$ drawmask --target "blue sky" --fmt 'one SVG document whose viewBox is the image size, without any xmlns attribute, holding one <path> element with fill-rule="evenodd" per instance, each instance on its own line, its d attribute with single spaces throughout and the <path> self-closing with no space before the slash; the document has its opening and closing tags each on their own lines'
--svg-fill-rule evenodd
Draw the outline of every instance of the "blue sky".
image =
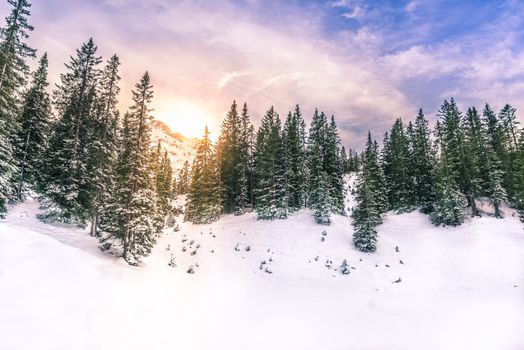
<svg viewBox="0 0 524 350">
<path fill-rule="evenodd" d="M 519 1 L 448 1 L 434 0 L 388 1 L 337 0 L 327 1 L 298 0 L 286 1 L 251 0 L 193 1 L 153 0 L 46 0 L 33 3 L 32 23 L 36 26 L 30 42 L 41 52 L 49 51 L 52 80 L 56 80 L 70 54 L 92 35 L 104 58 L 116 52 L 123 59 L 121 109 L 129 105 L 131 87 L 146 69 L 150 71 L 155 87 L 155 116 L 165 121 L 174 129 L 196 137 L 207 123 L 216 135 L 220 122 L 232 101 L 247 102 L 255 122 L 273 104 L 283 117 L 298 102 L 309 120 L 315 107 L 337 117 L 344 144 L 360 148 L 368 128 L 380 139 L 395 118 L 413 119 L 419 107 L 433 120 L 441 102 L 453 96 L 462 108 L 473 105 L 481 108 L 487 101 L 497 109 L 507 102 L 514 104 L 519 110 L 524 109 L 524 4 Z M 2 2 L 0 14 L 7 15 L 7 4 Z"/>
</svg>

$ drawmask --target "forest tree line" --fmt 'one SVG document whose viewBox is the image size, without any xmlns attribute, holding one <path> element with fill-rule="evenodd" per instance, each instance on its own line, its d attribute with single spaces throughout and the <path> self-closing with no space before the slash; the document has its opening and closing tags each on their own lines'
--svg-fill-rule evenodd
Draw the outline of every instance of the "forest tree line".
<svg viewBox="0 0 524 350">
<path fill-rule="evenodd" d="M 429 215 L 435 225 L 457 225 L 463 222 L 467 206 L 472 215 L 480 215 L 474 199 L 487 196 L 493 203 L 496 217 L 503 216 L 499 206 L 504 202 L 524 210 L 524 144 L 513 107 L 507 105 L 497 114 L 487 104 L 481 116 L 474 107 L 462 114 L 453 99 L 444 102 L 439 111 L 440 118 L 432 132 L 422 110 L 413 122 L 406 125 L 399 118 L 385 136 L 382 149 L 369 133 L 367 145 L 361 154 L 341 146 L 335 119 L 316 109 L 308 129 L 298 105 L 282 119 L 272 106 L 264 115 L 256 131 L 245 103 L 240 108 L 234 101 L 222 124 L 216 145 L 211 141 L 206 127 L 192 164 L 187 161 L 175 177 L 167 151 L 159 144 L 151 145 L 151 132 L 153 88 L 149 74 L 145 72 L 133 88 L 131 105 L 123 115 L 118 109 L 120 58 L 114 54 L 103 63 L 91 38 L 71 56 L 51 95 L 49 91 L 47 54 L 41 55 L 34 73 L 29 71 L 28 60 L 36 58 L 36 51 L 27 45 L 27 39 L 33 28 L 28 22 L 30 3 L 26 0 L 8 0 L 12 9 L 0 33 L 0 216 L 5 214 L 8 203 L 23 200 L 29 191 L 35 191 L 41 198 L 44 211 L 40 218 L 45 221 L 60 221 L 90 228 L 91 234 L 99 238 L 103 249 L 120 247 L 125 261 L 134 265 L 151 252 L 157 237 L 173 215 L 173 200 L 177 194 L 186 195 L 184 219 L 196 223 L 211 223 L 225 213 L 241 215 L 254 209 L 259 220 L 284 219 L 297 210 L 309 207 L 317 223 L 329 225 L 333 214 L 346 215 L 344 173 L 359 172 L 356 188 L 356 207 L 352 211 L 355 247 L 363 251 L 376 251 L 376 227 L 386 211 L 406 212 L 419 208 Z"/>
</svg>

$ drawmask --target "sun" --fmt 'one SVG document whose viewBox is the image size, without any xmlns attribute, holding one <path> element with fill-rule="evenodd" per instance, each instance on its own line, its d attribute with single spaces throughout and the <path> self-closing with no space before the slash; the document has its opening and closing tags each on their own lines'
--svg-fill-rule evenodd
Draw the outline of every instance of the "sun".
<svg viewBox="0 0 524 350">
<path fill-rule="evenodd" d="M 186 137 L 195 138 L 193 137 L 199 138 L 203 135 L 204 127 L 208 125 L 213 137 L 217 132 L 216 125 L 216 119 L 210 111 L 204 106 L 200 105 L 194 101 L 182 99 L 171 99 L 171 100 L 162 105 L 155 108 L 155 116 L 169 126 L 172 131 L 179 132 Z"/>
</svg>

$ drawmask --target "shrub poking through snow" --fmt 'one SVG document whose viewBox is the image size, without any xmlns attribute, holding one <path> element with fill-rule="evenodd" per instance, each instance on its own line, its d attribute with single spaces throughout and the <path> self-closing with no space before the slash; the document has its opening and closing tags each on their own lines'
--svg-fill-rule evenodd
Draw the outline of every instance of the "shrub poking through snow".
<svg viewBox="0 0 524 350">
<path fill-rule="evenodd" d="M 192 265 L 188 268 L 187 273 L 190 274 L 194 274 L 195 272 L 193 265 Z"/>
<path fill-rule="evenodd" d="M 345 258 L 342 262 L 342 264 L 340 266 L 340 270 L 343 275 L 347 275 L 350 274 L 350 268 L 348 264 L 346 259 Z"/>
</svg>

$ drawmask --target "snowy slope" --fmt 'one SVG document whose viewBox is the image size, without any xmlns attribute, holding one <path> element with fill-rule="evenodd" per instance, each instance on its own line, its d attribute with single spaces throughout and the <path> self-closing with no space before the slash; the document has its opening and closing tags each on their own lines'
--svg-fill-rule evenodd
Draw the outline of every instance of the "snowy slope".
<svg viewBox="0 0 524 350">
<path fill-rule="evenodd" d="M 156 144 L 160 141 L 163 149 L 166 149 L 175 171 L 180 170 L 187 159 L 191 165 L 196 152 L 196 146 L 199 139 L 192 138 L 188 138 L 180 134 L 181 133 L 172 132 L 168 126 L 162 122 L 157 120 L 153 120 L 152 125 L 151 144 L 156 146 Z"/>
<path fill-rule="evenodd" d="M 379 229 L 379 251 L 375 254 L 361 254 L 351 247 L 352 231 L 348 217 L 336 217 L 330 227 L 316 225 L 308 211 L 301 211 L 285 221 L 260 222 L 252 212 L 240 217 L 226 216 L 210 226 L 180 223 L 181 231 L 166 230 L 152 254 L 139 268 L 128 267 L 120 259 L 101 253 L 86 232 L 68 227 L 43 224 L 34 219 L 38 204 L 30 200 L 13 208 L 7 219 L 0 222 L 0 349 L 301 349 L 502 349 L 515 350 L 524 349 L 524 235 L 521 223 L 508 212 L 508 219 L 500 220 L 488 217 L 470 220 L 459 228 L 435 228 L 423 214 L 388 215 Z M 352 267 L 350 275 L 342 275 L 338 268 L 344 258 Z M 176 267 L 167 266 L 173 256 Z M 195 274 L 185 272 L 194 266 Z"/>
</svg>

